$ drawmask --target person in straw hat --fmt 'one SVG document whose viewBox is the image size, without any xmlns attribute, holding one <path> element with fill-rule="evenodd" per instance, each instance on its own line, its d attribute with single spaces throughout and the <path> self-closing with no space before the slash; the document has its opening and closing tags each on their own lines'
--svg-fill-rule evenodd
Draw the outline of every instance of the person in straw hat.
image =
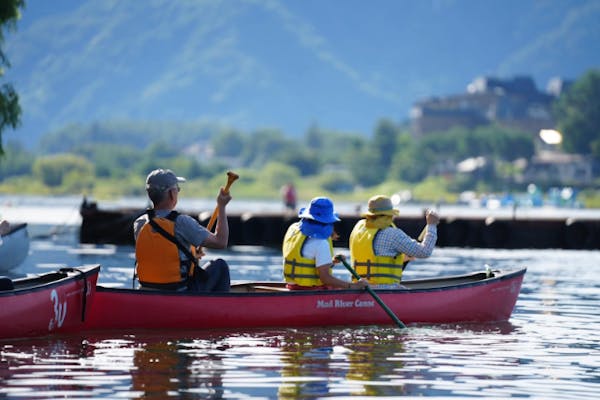
<svg viewBox="0 0 600 400">
<path fill-rule="evenodd" d="M 369 285 L 365 278 L 355 282 L 347 282 L 335 277 L 330 273 L 335 262 L 333 250 L 334 223 L 340 221 L 331 200 L 326 197 L 316 197 L 311 200 L 309 207 L 301 208 L 298 215 L 301 221 L 291 224 L 285 235 L 282 248 L 284 260 L 284 275 L 288 289 L 328 289 L 332 288 L 353 289 L 361 289 Z"/>
<path fill-rule="evenodd" d="M 381 195 L 377 195 L 370 198 L 368 202 L 368 211 L 362 215 L 364 219 L 359 220 L 354 227 L 350 236 L 350 253 L 353 265 L 357 273 L 368 280 L 370 284 L 389 288 L 400 287 L 401 276 L 406 262 L 414 258 L 426 258 L 432 254 L 437 238 L 437 226 L 440 217 L 431 209 L 426 212 L 426 226 L 424 240 L 420 242 L 410 237 L 402 230 L 393 225 L 393 218 L 399 214 L 398 210 L 394 208 L 389 197 Z"/>
</svg>

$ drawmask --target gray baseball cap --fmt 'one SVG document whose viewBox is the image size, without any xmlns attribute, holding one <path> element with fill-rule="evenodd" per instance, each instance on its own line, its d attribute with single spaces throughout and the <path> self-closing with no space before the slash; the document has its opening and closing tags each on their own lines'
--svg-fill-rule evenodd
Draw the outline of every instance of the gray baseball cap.
<svg viewBox="0 0 600 400">
<path fill-rule="evenodd" d="M 187 180 L 185 178 L 176 176 L 174 172 L 168 169 L 156 169 L 149 173 L 146 180 L 146 189 L 148 190 L 152 189 L 165 191 L 171 188 L 176 187 L 179 182 L 184 182 Z"/>
</svg>

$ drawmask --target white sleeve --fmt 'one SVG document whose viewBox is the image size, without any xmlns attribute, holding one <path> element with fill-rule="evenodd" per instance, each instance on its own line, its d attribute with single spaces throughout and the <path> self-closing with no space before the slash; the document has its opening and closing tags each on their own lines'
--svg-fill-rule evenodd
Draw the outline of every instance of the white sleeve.
<svg viewBox="0 0 600 400">
<path fill-rule="evenodd" d="M 323 265 L 332 263 L 333 255 L 330 248 L 328 240 L 322 239 L 308 238 L 306 242 L 302 251 L 302 254 L 305 258 L 314 259 L 316 267 Z"/>
</svg>

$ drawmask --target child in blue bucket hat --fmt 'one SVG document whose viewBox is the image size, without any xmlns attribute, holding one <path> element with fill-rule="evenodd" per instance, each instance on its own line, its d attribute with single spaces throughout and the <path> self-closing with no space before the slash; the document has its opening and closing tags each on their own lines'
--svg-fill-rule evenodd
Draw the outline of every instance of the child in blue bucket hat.
<svg viewBox="0 0 600 400">
<path fill-rule="evenodd" d="M 334 263 L 333 244 L 332 237 L 334 233 L 334 223 L 340 221 L 339 216 L 335 211 L 332 201 L 326 197 L 317 197 L 312 199 L 308 207 L 301 208 L 298 215 L 301 221 L 291 224 L 285 235 L 282 248 L 284 260 L 284 275 L 288 289 L 330 289 L 334 288 L 351 289 L 363 289 L 368 283 L 364 278 L 357 282 L 348 282 L 334 277 L 331 273 Z"/>
</svg>

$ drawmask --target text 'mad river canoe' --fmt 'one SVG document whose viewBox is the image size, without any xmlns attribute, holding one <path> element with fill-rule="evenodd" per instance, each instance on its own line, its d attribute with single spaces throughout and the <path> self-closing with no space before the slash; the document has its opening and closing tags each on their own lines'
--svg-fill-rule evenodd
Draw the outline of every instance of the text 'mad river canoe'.
<svg viewBox="0 0 600 400">
<path fill-rule="evenodd" d="M 180 293 L 132 289 L 97 287 L 94 301 L 84 327 L 87 330 L 109 330 L 186 329 L 193 330 L 223 328 L 387 325 L 394 322 L 368 292 L 360 290 L 296 291 L 287 290 L 282 282 L 233 283 L 231 293 Z M 462 275 L 402 281 L 406 289 L 375 291 L 385 304 L 406 324 L 415 323 L 493 322 L 509 320 L 517 300 L 527 268 L 511 271 L 485 271 Z"/>
<path fill-rule="evenodd" d="M 74 268 L 63 268 L 57 271 L 26 278 L 12 279 L 5 277 L 0 277 L 0 319 L 2 323 L 0 327 L 0 340 L 44 336 L 53 334 L 80 331 L 93 299 L 100 268 L 99 264 Z"/>
</svg>

